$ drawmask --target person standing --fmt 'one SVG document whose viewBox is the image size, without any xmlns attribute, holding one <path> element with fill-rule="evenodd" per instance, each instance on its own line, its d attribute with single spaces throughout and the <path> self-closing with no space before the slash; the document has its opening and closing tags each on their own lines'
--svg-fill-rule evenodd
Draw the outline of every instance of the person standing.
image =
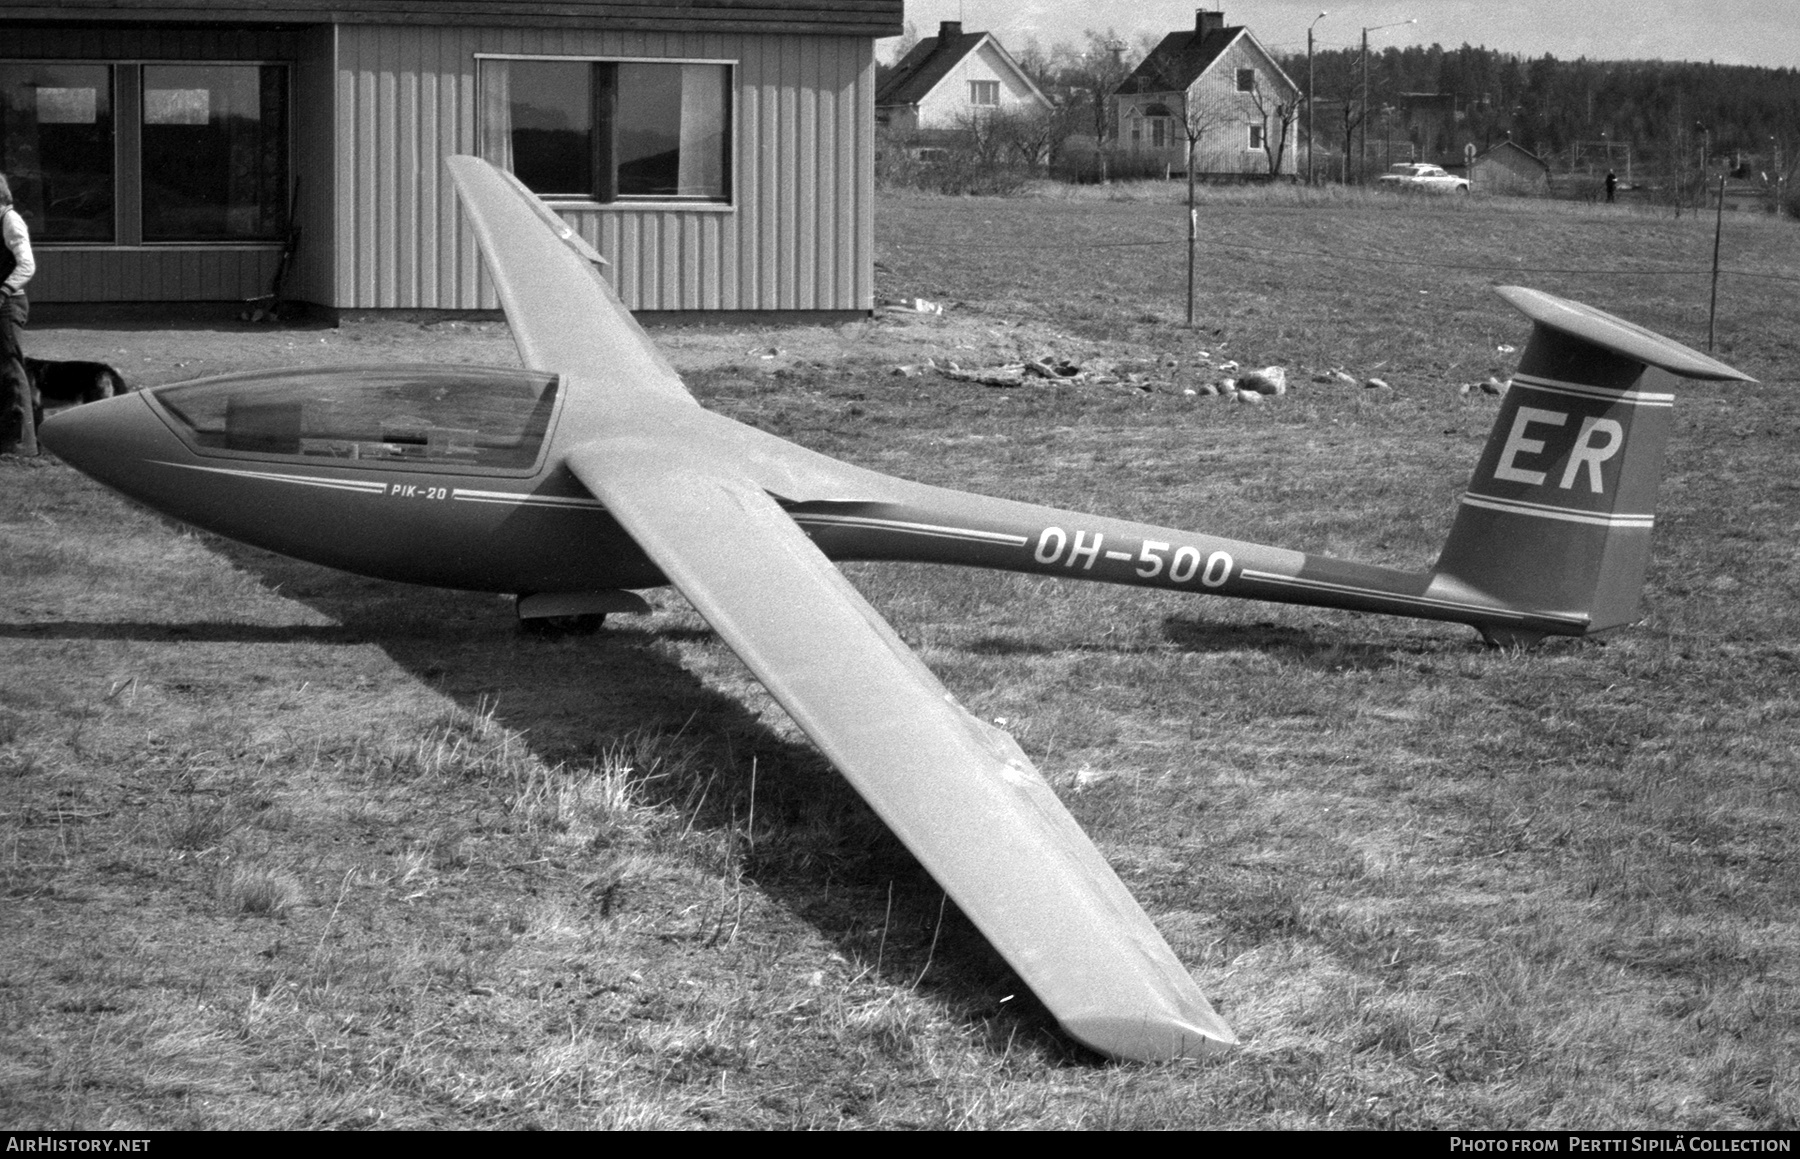
<svg viewBox="0 0 1800 1159">
<path fill-rule="evenodd" d="M 4 174 L 0 174 L 0 273 L 0 453 L 14 451 L 31 456 L 38 454 L 29 378 L 25 370 L 21 331 L 28 321 L 29 305 L 24 288 L 36 271 L 27 225 L 13 206 L 12 192 Z"/>
<path fill-rule="evenodd" d="M 1609 169 L 1605 178 L 1605 201 L 1608 203 L 1614 203 L 1617 185 L 1617 178 L 1615 172 Z"/>
</svg>

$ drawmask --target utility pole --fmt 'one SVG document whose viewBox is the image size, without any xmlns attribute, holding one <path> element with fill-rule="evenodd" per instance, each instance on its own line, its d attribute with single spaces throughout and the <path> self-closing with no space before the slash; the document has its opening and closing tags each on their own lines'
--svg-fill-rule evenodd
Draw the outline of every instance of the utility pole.
<svg viewBox="0 0 1800 1159">
<path fill-rule="evenodd" d="M 1771 137 L 1773 151 L 1775 206 L 1775 212 L 1778 218 L 1784 211 L 1783 206 L 1782 195 L 1784 180 L 1780 142 L 1776 138 Z"/>
<path fill-rule="evenodd" d="M 1307 28 L 1308 77 L 1305 116 L 1307 140 L 1307 183 L 1310 188 L 1314 183 L 1313 151 L 1315 140 L 1313 103 L 1314 99 L 1314 28 L 1320 19 L 1324 18 L 1329 13 L 1322 10 Z"/>
<path fill-rule="evenodd" d="M 1710 129 L 1702 123 L 1696 122 L 1696 129 L 1701 133 L 1701 144 L 1699 160 L 1699 170 L 1701 194 L 1698 200 L 1698 206 L 1703 208 L 1708 183 L 1707 176 L 1707 168 L 1710 151 Z"/>
<path fill-rule="evenodd" d="M 1361 40 L 1361 132 L 1359 136 L 1359 183 L 1366 183 L 1366 158 L 1368 110 L 1368 34 L 1372 31 L 1418 23 L 1416 18 L 1390 24 L 1363 28 Z"/>
<path fill-rule="evenodd" d="M 1715 231 L 1715 241 L 1713 250 L 1711 292 L 1709 308 L 1708 337 L 1707 349 L 1710 353 L 1714 347 L 1718 278 L 1726 180 L 1725 176 L 1721 173 L 1718 186 L 1718 204 Z"/>
</svg>

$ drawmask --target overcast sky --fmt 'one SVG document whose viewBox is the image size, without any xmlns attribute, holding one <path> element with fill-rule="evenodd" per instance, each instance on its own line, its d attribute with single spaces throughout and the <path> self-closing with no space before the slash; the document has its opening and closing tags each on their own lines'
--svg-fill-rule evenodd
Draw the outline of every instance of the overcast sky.
<svg viewBox="0 0 1800 1159">
<path fill-rule="evenodd" d="M 1362 29 L 1414 19 L 1418 23 L 1371 32 L 1370 47 L 1466 43 L 1529 56 L 1552 54 L 1559 58 L 1709 60 L 1719 63 L 1800 68 L 1800 0 L 1349 0 L 1222 0 L 1213 4 L 1188 0 L 905 0 L 905 16 L 921 37 L 934 35 L 941 21 L 962 19 L 967 31 L 992 31 L 1011 50 L 1033 34 L 1047 47 L 1060 40 L 1081 44 L 1083 29 L 1112 27 L 1134 44 L 1142 31 L 1162 33 L 1192 27 L 1196 7 L 1222 8 L 1227 25 L 1245 24 L 1272 51 L 1305 52 L 1307 24 L 1324 8 L 1331 12 L 1314 29 L 1319 48 L 1359 45 Z M 877 49 L 882 59 L 891 59 L 893 40 Z"/>
</svg>

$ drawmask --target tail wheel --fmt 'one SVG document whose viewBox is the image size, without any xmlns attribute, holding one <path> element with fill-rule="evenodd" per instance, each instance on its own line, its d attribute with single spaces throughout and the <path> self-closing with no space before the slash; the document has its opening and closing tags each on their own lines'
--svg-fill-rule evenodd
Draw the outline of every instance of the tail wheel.
<svg viewBox="0 0 1800 1159">
<path fill-rule="evenodd" d="M 532 637 L 550 639 L 593 635 L 600 630 L 606 619 L 606 613 L 589 613 L 575 615 L 527 618 L 518 620 L 520 633 Z"/>
</svg>

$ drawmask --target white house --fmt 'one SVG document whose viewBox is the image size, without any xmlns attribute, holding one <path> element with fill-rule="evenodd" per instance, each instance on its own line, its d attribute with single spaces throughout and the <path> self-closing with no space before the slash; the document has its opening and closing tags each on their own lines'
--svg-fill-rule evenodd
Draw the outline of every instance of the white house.
<svg viewBox="0 0 1800 1159">
<path fill-rule="evenodd" d="M 963 32 L 961 22 L 942 22 L 938 36 L 919 41 L 878 87 L 875 104 L 878 123 L 901 135 L 961 129 L 983 114 L 1049 111 L 1052 103 L 989 32 Z"/>
<path fill-rule="evenodd" d="M 1197 134 L 1196 171 L 1211 174 L 1277 174 L 1292 164 L 1301 91 L 1245 26 L 1225 27 L 1222 12 L 1199 10 L 1194 29 L 1168 34 L 1116 90 L 1118 139 L 1124 151 L 1150 156 L 1177 169 L 1185 167 L 1190 130 Z"/>
</svg>

